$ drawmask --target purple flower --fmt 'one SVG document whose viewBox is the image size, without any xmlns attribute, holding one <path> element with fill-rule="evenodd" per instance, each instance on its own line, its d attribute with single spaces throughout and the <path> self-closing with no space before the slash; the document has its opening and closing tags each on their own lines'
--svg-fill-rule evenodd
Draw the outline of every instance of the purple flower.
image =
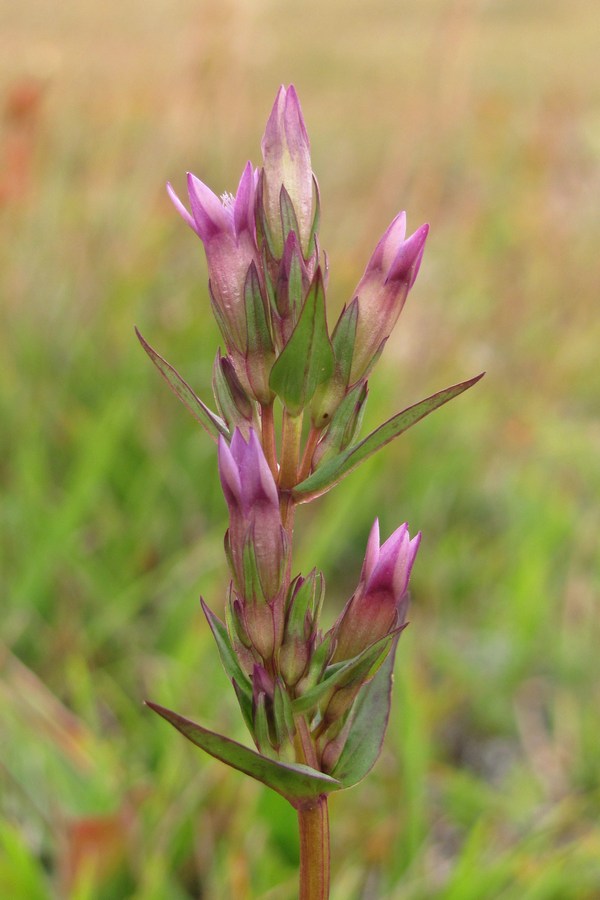
<svg viewBox="0 0 600 900">
<path fill-rule="evenodd" d="M 349 383 L 353 384 L 363 376 L 389 336 L 402 310 L 408 294 L 416 279 L 420 267 L 429 226 L 425 224 L 405 240 L 406 224 L 405 212 L 401 212 L 394 219 L 379 242 L 356 289 L 354 303 L 358 303 L 358 321 Z"/>
<path fill-rule="evenodd" d="M 276 257 L 281 258 L 287 234 L 283 234 L 283 228 L 280 205 L 282 188 L 287 192 L 293 206 L 298 224 L 300 241 L 306 259 L 313 220 L 313 178 L 310 155 L 310 144 L 298 98 L 294 86 L 290 85 L 287 89 L 281 85 L 268 120 L 262 142 L 264 164 L 263 203 Z"/>
<path fill-rule="evenodd" d="M 365 557 L 357 590 L 346 605 L 333 629 L 336 645 L 332 661 L 337 662 L 353 658 L 369 646 L 392 632 L 403 623 L 408 600 L 407 590 L 411 571 L 421 538 L 420 532 L 411 540 L 406 523 L 400 526 L 380 548 L 379 523 L 376 519 L 368 540 Z"/>
<path fill-rule="evenodd" d="M 250 428 L 248 442 L 245 441 L 240 430 L 236 428 L 230 447 L 221 436 L 218 447 L 219 472 L 224 495 L 229 508 L 230 522 L 227 538 L 230 559 L 238 591 L 245 600 L 257 599 L 254 595 L 258 587 L 265 601 L 271 601 L 278 595 L 282 582 L 287 554 L 287 541 L 281 520 L 277 487 L 255 431 Z M 254 560 L 259 583 L 257 587 L 247 583 L 250 570 L 255 570 L 248 557 Z"/>
<path fill-rule="evenodd" d="M 255 201 L 257 174 L 249 161 L 241 177 L 235 197 L 226 194 L 219 198 L 201 181 L 193 175 L 188 173 L 188 189 L 191 214 L 175 193 L 171 185 L 167 185 L 168 192 L 177 210 L 203 242 L 209 270 L 210 288 L 216 316 L 230 350 L 234 348 L 243 353 L 245 349 L 247 339 L 244 300 L 244 287 L 250 264 L 258 259 L 255 223 Z"/>
</svg>

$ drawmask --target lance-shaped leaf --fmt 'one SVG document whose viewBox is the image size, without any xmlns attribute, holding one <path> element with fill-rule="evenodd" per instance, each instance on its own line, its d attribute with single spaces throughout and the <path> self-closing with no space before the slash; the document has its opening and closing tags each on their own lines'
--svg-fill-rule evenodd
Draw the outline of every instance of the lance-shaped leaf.
<svg viewBox="0 0 600 900">
<path fill-rule="evenodd" d="M 366 776 L 375 763 L 380 753 L 387 726 L 390 711 L 394 661 L 399 635 L 395 639 L 387 658 L 371 682 L 362 689 L 354 705 L 351 715 L 352 719 L 345 745 L 332 773 L 346 788 L 353 786 Z"/>
<path fill-rule="evenodd" d="M 136 327 L 135 332 L 143 348 L 161 375 L 173 391 L 212 438 L 216 441 L 221 433 L 229 442 L 230 434 L 225 422 L 208 408 L 197 396 L 193 390 L 172 366 L 151 347 Z"/>
<path fill-rule="evenodd" d="M 270 377 L 270 387 L 281 399 L 292 416 L 298 415 L 311 400 L 318 386 L 329 380 L 334 372 L 335 363 L 333 351 L 327 330 L 325 307 L 325 296 L 321 270 L 318 268 L 302 309 L 299 319 L 289 340 L 273 366 Z"/>
<path fill-rule="evenodd" d="M 245 720 L 248 720 L 247 712 L 251 721 L 252 693 L 252 686 L 248 677 L 241 667 L 232 645 L 224 623 L 215 615 L 202 598 L 200 598 L 201 605 L 216 643 L 221 661 L 227 675 L 237 686 L 236 691 Z"/>
<path fill-rule="evenodd" d="M 286 763 L 270 759 L 226 737 L 210 731 L 170 710 L 146 700 L 147 705 L 171 724 L 193 743 L 215 758 L 261 782 L 279 793 L 296 807 L 306 801 L 325 793 L 341 789 L 342 785 L 334 778 L 302 764 Z"/>
<path fill-rule="evenodd" d="M 463 382 L 449 387 L 423 400 L 399 413 L 380 426 L 363 440 L 347 449 L 321 466 L 310 476 L 294 488 L 293 494 L 297 502 L 305 502 L 319 496 L 327 491 L 361 463 L 385 445 L 432 412 L 477 383 L 485 373 Z"/>
</svg>

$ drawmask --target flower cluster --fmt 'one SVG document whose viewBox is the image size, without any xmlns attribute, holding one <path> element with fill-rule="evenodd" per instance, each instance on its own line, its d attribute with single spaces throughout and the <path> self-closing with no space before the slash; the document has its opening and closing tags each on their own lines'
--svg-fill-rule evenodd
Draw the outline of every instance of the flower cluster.
<svg viewBox="0 0 600 900">
<path fill-rule="evenodd" d="M 173 368 L 139 337 L 161 374 L 217 442 L 220 479 L 230 518 L 224 545 L 232 577 L 223 621 L 204 604 L 204 609 L 258 753 L 204 729 L 165 709 L 154 707 L 203 749 L 272 786 L 300 808 L 309 798 L 356 783 L 375 762 L 385 732 L 395 647 L 406 622 L 409 580 L 421 536 L 410 537 L 406 523 L 381 544 L 377 519 L 371 530 L 358 585 L 334 625 L 324 632 L 319 623 L 325 590 L 323 575 L 315 570 L 305 576 L 293 574 L 292 547 L 295 507 L 325 493 L 361 462 L 420 419 L 470 386 L 477 378 L 446 389 L 397 414 L 362 440 L 357 439 L 368 394 L 367 380 L 401 312 L 419 272 L 428 231 L 426 224 L 407 237 L 405 213 L 397 214 L 377 244 L 363 274 L 331 331 L 327 321 L 327 267 L 319 243 L 320 194 L 311 164 L 309 141 L 295 88 L 279 89 L 262 141 L 263 167 L 245 166 L 235 195 L 219 197 L 195 175 L 188 175 L 189 209 L 168 185 L 175 208 L 203 242 L 208 266 L 210 301 L 225 344 L 214 359 L 213 386 L 217 412 L 212 412 Z"/>
</svg>

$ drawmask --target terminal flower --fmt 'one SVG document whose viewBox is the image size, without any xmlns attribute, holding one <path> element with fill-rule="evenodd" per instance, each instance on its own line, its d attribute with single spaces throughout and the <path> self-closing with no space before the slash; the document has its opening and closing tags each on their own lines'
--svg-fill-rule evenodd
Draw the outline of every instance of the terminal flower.
<svg viewBox="0 0 600 900">
<path fill-rule="evenodd" d="M 290 85 L 287 89 L 281 85 L 268 120 L 262 142 L 264 165 L 263 200 L 266 218 L 276 257 L 282 258 L 286 236 L 282 220 L 282 189 L 286 192 L 293 207 L 299 229 L 299 235 L 303 253 L 307 256 L 313 220 L 313 178 L 310 155 L 310 144 L 298 98 L 294 87 Z"/>
</svg>

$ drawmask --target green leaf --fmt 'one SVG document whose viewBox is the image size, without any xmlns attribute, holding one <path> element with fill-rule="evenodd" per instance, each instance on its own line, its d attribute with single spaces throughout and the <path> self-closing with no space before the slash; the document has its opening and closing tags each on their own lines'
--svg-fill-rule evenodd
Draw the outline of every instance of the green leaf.
<svg viewBox="0 0 600 900">
<path fill-rule="evenodd" d="M 352 363 L 358 318 L 358 301 L 356 297 L 349 306 L 344 308 L 332 336 L 332 343 L 335 356 L 344 385 L 348 385 Z"/>
<path fill-rule="evenodd" d="M 368 391 L 367 384 L 361 380 L 347 393 L 334 413 L 325 435 L 319 443 L 314 459 L 318 460 L 316 468 L 337 456 L 346 449 L 360 428 L 365 408 Z"/>
<path fill-rule="evenodd" d="M 403 432 L 441 406 L 462 393 L 479 381 L 485 372 L 471 379 L 449 387 L 427 398 L 399 413 L 383 424 L 360 442 L 350 447 L 320 467 L 310 476 L 293 489 L 293 495 L 298 502 L 305 502 L 323 494 L 366 459 Z"/>
<path fill-rule="evenodd" d="M 386 635 L 378 641 L 372 644 L 355 657 L 348 661 L 332 665 L 326 670 L 324 679 L 311 688 L 292 702 L 292 707 L 295 714 L 308 711 L 313 708 L 335 687 L 345 686 L 359 678 L 368 678 L 372 670 L 387 650 L 387 646 L 396 638 Z M 401 626 L 400 631 L 405 626 Z"/>
<path fill-rule="evenodd" d="M 326 793 L 341 789 L 341 784 L 334 778 L 305 765 L 286 763 L 270 759 L 226 737 L 210 731 L 168 709 L 146 700 L 147 705 L 171 724 L 193 743 L 215 758 L 261 782 L 284 796 L 292 805 L 297 806 L 310 799 Z"/>
<path fill-rule="evenodd" d="M 235 681 L 240 689 L 248 698 L 251 709 L 252 686 L 248 677 L 241 667 L 232 645 L 224 623 L 215 615 L 202 598 L 200 598 L 201 605 L 216 643 L 221 661 L 226 673 L 230 679 Z"/>
<path fill-rule="evenodd" d="M 144 338 L 136 327 L 135 332 L 143 348 L 171 389 L 200 423 L 211 437 L 216 441 L 221 433 L 229 442 L 230 434 L 225 422 L 208 408 L 197 396 L 192 389 L 172 366 L 153 349 Z"/>
<path fill-rule="evenodd" d="M 390 711 L 394 661 L 399 635 L 395 639 L 387 657 L 375 676 L 360 692 L 352 710 L 352 721 L 344 748 L 331 774 L 347 788 L 353 786 L 365 777 L 375 763 L 380 753 L 387 726 Z"/>
<path fill-rule="evenodd" d="M 325 296 L 321 270 L 318 268 L 297 323 L 287 343 L 272 368 L 269 383 L 271 388 L 281 399 L 291 416 L 297 416 L 311 400 L 318 386 L 329 380 L 334 372 L 335 362 L 331 343 L 328 335 L 325 311 Z"/>
</svg>

